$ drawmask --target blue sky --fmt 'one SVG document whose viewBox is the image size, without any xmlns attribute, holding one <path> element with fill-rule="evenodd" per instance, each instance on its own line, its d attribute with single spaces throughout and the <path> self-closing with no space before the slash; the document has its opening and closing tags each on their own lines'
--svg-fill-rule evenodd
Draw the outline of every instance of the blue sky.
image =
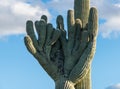
<svg viewBox="0 0 120 89">
<path fill-rule="evenodd" d="M 52 22 L 56 27 L 55 22 L 56 16 L 61 13 L 64 17 L 65 20 L 66 18 L 66 13 L 68 9 L 72 9 L 73 7 L 73 2 L 74 0 L 25 0 L 1 0 L 0 5 L 0 72 L 0 89 L 42 89 L 40 88 L 49 89 L 54 89 L 54 83 L 53 81 L 46 73 L 31 54 L 29 53 L 25 47 L 23 39 L 26 34 L 25 31 L 25 26 L 26 20 L 30 19 L 34 21 L 39 19 L 42 14 L 44 14 L 48 16 L 50 22 Z M 120 64 L 120 46 L 120 0 L 91 0 L 91 6 L 95 6 L 98 8 L 99 14 L 99 32 L 97 42 L 97 48 L 95 56 L 92 65 L 92 89 L 120 89 L 120 70 L 119 72 Z M 66 3 L 68 4 L 63 4 Z"/>
</svg>

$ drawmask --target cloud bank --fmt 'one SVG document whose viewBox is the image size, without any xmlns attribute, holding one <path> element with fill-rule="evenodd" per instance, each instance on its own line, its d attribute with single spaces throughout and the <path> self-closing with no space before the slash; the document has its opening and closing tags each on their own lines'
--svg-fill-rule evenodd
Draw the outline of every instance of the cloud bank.
<svg viewBox="0 0 120 89">
<path fill-rule="evenodd" d="M 117 1 L 113 3 L 111 0 L 101 0 L 100 2 L 96 3 L 97 8 L 98 6 L 99 14 L 99 18 L 104 20 L 106 22 L 101 23 L 99 27 L 100 32 L 104 38 L 109 37 L 118 37 L 120 34 L 120 0 Z"/>
<path fill-rule="evenodd" d="M 34 21 L 34 20 L 39 19 L 42 14 L 46 14 L 49 18 L 54 14 L 53 12 L 63 13 L 67 12 L 68 9 L 73 9 L 73 4 L 74 0 L 48 0 L 47 2 L 43 2 L 40 0 L 5 0 L 1 0 L 0 5 L 0 13 L 1 11 L 0 18 L 0 37 L 2 36 L 13 35 L 20 34 L 24 34 L 25 32 L 25 24 L 26 20 L 30 19 Z M 91 0 L 91 6 L 94 6 L 98 8 L 100 23 L 99 27 L 99 31 L 100 35 L 102 35 L 103 38 L 117 37 L 120 36 L 120 0 L 114 0 L 116 1 L 110 0 Z M 54 16 L 53 17 L 54 19 Z"/>
<path fill-rule="evenodd" d="M 0 3 L 0 37 L 11 35 L 24 34 L 25 34 L 25 24 L 28 19 L 33 20 L 39 19 L 42 14 L 46 14 L 49 18 L 50 17 L 50 13 L 49 12 L 46 8 L 42 7 L 42 5 L 36 5 L 33 3 L 35 5 L 33 5 L 29 2 L 28 2 L 25 0 L 1 0 Z"/>
<path fill-rule="evenodd" d="M 117 85 L 113 85 L 106 88 L 107 89 L 120 89 L 120 84 L 115 84 Z"/>
<path fill-rule="evenodd" d="M 120 0 L 114 0 L 116 1 L 110 0 L 91 0 L 90 4 L 92 5 L 90 6 L 94 6 L 97 7 L 99 14 L 100 23 L 99 28 L 99 32 L 102 36 L 103 38 L 118 37 L 120 34 Z M 52 0 L 51 2 L 47 3 L 47 5 L 49 8 L 53 8 L 53 10 L 55 10 L 61 13 L 61 12 L 65 13 L 63 12 L 66 11 L 69 9 L 73 8 L 73 4 L 74 0 Z"/>
</svg>

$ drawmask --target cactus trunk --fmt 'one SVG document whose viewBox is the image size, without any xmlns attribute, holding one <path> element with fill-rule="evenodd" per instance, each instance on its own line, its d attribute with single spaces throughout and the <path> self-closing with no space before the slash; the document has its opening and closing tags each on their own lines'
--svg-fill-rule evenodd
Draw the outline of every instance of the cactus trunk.
<svg viewBox="0 0 120 89">
<path fill-rule="evenodd" d="M 91 74 L 90 69 L 87 74 L 79 83 L 74 86 L 74 83 L 73 83 L 67 79 L 63 77 L 62 76 L 59 80 L 55 81 L 55 89 L 91 89 Z"/>
<path fill-rule="evenodd" d="M 75 19 L 79 18 L 80 20 L 81 18 L 82 24 L 83 29 L 86 28 L 86 24 L 88 23 L 89 13 L 89 7 L 90 9 L 89 5 L 90 1 L 88 0 L 75 0 L 74 3 L 75 3 L 74 6 L 75 4 L 74 9 Z M 75 89 L 91 89 L 91 85 L 90 82 L 91 84 L 90 76 L 91 78 L 90 74 L 90 70 L 85 77 L 78 83 L 76 84 Z"/>
<path fill-rule="evenodd" d="M 85 27 L 88 22 L 89 10 L 90 7 L 89 6 L 90 0 L 74 0 L 74 11 L 75 19 L 79 19 L 77 18 L 81 19 L 83 25 L 83 29 Z"/>
</svg>

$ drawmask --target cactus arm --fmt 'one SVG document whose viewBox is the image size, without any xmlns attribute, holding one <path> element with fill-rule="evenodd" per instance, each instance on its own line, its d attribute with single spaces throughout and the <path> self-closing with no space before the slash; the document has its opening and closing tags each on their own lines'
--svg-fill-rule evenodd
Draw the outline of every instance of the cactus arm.
<svg viewBox="0 0 120 89">
<path fill-rule="evenodd" d="M 31 54 L 35 55 L 37 51 L 36 49 L 33 45 L 33 43 L 30 37 L 31 36 L 25 36 L 24 38 L 24 42 L 28 50 Z"/>
<path fill-rule="evenodd" d="M 47 62 L 44 56 L 38 52 L 34 46 L 32 41 L 30 37 L 31 36 L 27 36 L 24 38 L 24 42 L 28 50 L 40 63 L 42 65 L 46 64 Z M 42 57 L 42 61 L 41 59 Z"/>
<path fill-rule="evenodd" d="M 65 49 L 66 49 L 67 44 L 66 33 L 65 29 L 64 28 L 64 21 L 62 16 L 60 15 L 58 17 L 57 15 L 56 23 L 57 25 L 57 29 L 61 31 L 60 39 L 61 45 L 62 43 L 62 48 Z M 67 50 L 63 50 L 64 54 L 65 56 L 67 52 Z"/>
<path fill-rule="evenodd" d="M 42 19 L 47 23 L 47 19 L 48 20 L 46 15 L 42 15 L 41 18 Z"/>
<path fill-rule="evenodd" d="M 38 34 L 38 41 L 39 47 L 42 52 L 43 48 L 43 47 L 45 43 L 45 38 L 46 40 L 45 36 L 46 38 L 46 28 L 47 22 L 46 24 L 45 20 L 41 19 L 40 21 L 36 21 L 35 24 L 36 29 Z"/>
<path fill-rule="evenodd" d="M 76 54 L 75 51 L 76 53 L 79 48 L 79 46 L 81 43 L 81 37 L 82 27 L 82 23 L 80 19 L 76 19 L 75 24 L 75 28 L 76 32 L 75 36 L 74 47 L 72 53 L 73 51 L 73 55 Z M 76 59 L 78 59 L 77 57 Z"/>
<path fill-rule="evenodd" d="M 90 10 L 89 18 L 88 25 L 88 30 L 90 35 L 90 39 L 92 39 L 93 38 L 92 35 L 94 36 L 94 41 L 95 40 L 96 40 L 98 32 L 98 13 L 96 8 L 94 7 L 93 6 Z"/>
<path fill-rule="evenodd" d="M 48 23 L 46 27 L 46 40 L 44 46 L 44 50 L 49 61 L 50 61 L 50 57 L 51 47 L 50 40 L 51 42 L 51 35 L 53 31 L 53 27 L 52 24 Z M 43 18 L 45 16 L 40 17 Z"/>
<path fill-rule="evenodd" d="M 59 30 L 55 30 L 52 25 L 51 23 L 47 24 L 46 31 L 46 39 L 44 49 L 47 56 L 50 61 L 50 58 L 51 46 L 55 44 L 53 43 L 57 43 L 55 42 L 59 39 L 61 32 Z"/>
<path fill-rule="evenodd" d="M 80 20 L 81 19 L 76 19 L 74 26 L 75 29 L 71 29 L 75 31 L 75 33 L 73 41 L 73 47 L 70 48 L 70 46 L 68 46 L 67 45 L 68 49 L 71 49 L 71 53 L 70 55 L 68 51 L 67 53 L 68 53 L 66 58 L 64 66 L 66 74 L 70 74 L 69 73 L 75 65 L 78 60 L 79 57 L 80 57 L 79 54 L 77 55 L 78 57 L 74 56 L 76 51 L 79 47 L 80 43 L 80 38 L 82 26 L 82 24 Z M 68 41 L 68 45 L 69 45 L 69 41 L 71 42 L 73 40 L 69 40 Z M 70 34 L 72 33 L 67 33 Z M 71 38 L 71 37 L 70 36 L 70 38 Z M 68 37 L 68 39 L 69 39 L 69 38 Z"/>
<path fill-rule="evenodd" d="M 81 36 L 80 43 L 79 47 L 76 48 L 76 52 L 75 50 L 73 56 L 77 59 L 80 57 L 88 44 L 88 35 L 89 37 L 88 31 L 84 30 L 85 31 L 81 32 L 80 38 Z"/>
<path fill-rule="evenodd" d="M 73 27 L 75 23 L 74 18 L 74 11 L 72 10 L 68 10 L 67 15 L 67 26 L 68 28 L 66 29 L 70 29 L 68 31 L 69 34 L 69 32 Z M 69 39 L 69 36 L 68 37 Z"/>
<path fill-rule="evenodd" d="M 78 59 L 82 54 L 82 53 L 87 45 L 88 41 L 88 32 L 86 28 L 87 27 L 89 12 L 89 2 L 91 1 L 87 0 L 74 0 L 74 11 L 75 19 L 80 19 L 82 23 L 82 30 L 80 36 L 80 44 L 78 48 L 77 46 L 77 50 L 73 52 L 75 53 L 73 54 L 76 59 Z"/>
<path fill-rule="evenodd" d="M 81 23 L 80 20 L 76 19 L 75 21 L 74 18 L 74 11 L 70 10 L 68 10 L 67 18 L 68 32 L 68 40 L 66 48 L 63 50 L 66 50 L 67 55 L 66 53 L 65 58 L 65 64 L 64 62 L 65 75 L 69 75 L 69 73 L 74 65 L 75 65 L 76 60 L 79 60 L 77 59 L 73 60 L 75 59 L 71 56 L 75 53 L 72 52 L 76 51 L 74 50 L 78 48 L 77 47 L 80 43 L 80 41 L 78 41 L 80 38 L 80 32 L 82 25 L 81 27 Z"/>
<path fill-rule="evenodd" d="M 28 50 L 37 60 L 41 65 L 42 67 L 43 65 L 43 67 L 48 74 L 55 80 L 57 80 L 58 75 L 58 71 L 56 70 L 58 70 L 56 66 L 51 63 L 53 62 L 49 62 L 46 60 L 46 56 L 45 55 L 38 52 L 33 45 L 33 43 L 30 37 L 28 36 L 27 35 L 24 39 L 25 44 Z"/>
<path fill-rule="evenodd" d="M 94 45 L 95 47 L 95 44 L 91 42 L 90 42 L 87 48 L 82 55 L 79 60 L 79 61 L 73 69 L 70 74 L 69 77 L 72 82 L 77 83 L 80 81 L 81 81 L 81 80 L 87 73 L 88 72 L 91 61 L 91 60 L 93 57 L 95 49 Z M 89 56 L 86 56 L 87 55 Z"/>
<path fill-rule="evenodd" d="M 69 9 L 67 17 L 68 29 L 68 37 L 67 50 L 67 54 L 65 58 L 65 61 L 64 66 L 67 74 L 69 74 L 69 73 L 75 65 L 81 55 L 87 44 L 87 42 L 79 42 L 85 37 L 81 38 L 83 33 L 84 36 L 84 32 L 82 32 L 82 28 L 83 29 L 85 28 L 88 21 L 89 9 L 89 0 L 74 0 L 74 12 L 70 10 Z M 76 25 L 77 21 L 79 24 L 80 25 Z M 82 43 L 81 45 L 79 44 Z M 72 55 L 74 56 L 69 56 Z"/>
<path fill-rule="evenodd" d="M 28 36 L 29 34 L 29 36 L 33 42 L 34 47 L 37 49 L 39 49 L 37 39 L 34 32 L 33 26 L 33 22 L 29 20 L 26 22 L 26 31 Z"/>
<path fill-rule="evenodd" d="M 52 38 L 49 44 L 53 45 L 58 39 L 60 36 L 61 32 L 58 30 L 54 30 L 53 33 Z"/>
<path fill-rule="evenodd" d="M 96 8 L 91 8 L 90 11 L 88 25 L 88 29 L 90 37 L 90 41 L 87 48 L 85 50 L 80 58 L 78 63 L 77 64 L 73 69 L 70 74 L 69 78 L 75 82 L 75 81 L 79 81 L 81 79 L 86 75 L 90 68 L 89 68 L 91 63 L 91 59 L 92 60 L 95 53 L 96 45 L 96 38 L 98 30 L 98 17 Z M 86 56 L 87 55 L 89 56 Z"/>
<path fill-rule="evenodd" d="M 53 48 L 52 46 L 58 39 L 60 35 L 60 31 L 56 30 L 54 30 L 54 28 L 50 25 L 52 24 L 47 24 L 47 19 L 45 15 L 43 16 L 42 16 L 40 21 L 36 21 L 35 24 L 36 29 L 38 34 L 38 41 L 36 38 L 33 27 L 33 22 L 31 21 L 27 21 L 26 25 L 26 29 L 28 36 L 25 37 L 24 40 L 26 47 L 28 50 L 37 60 L 45 70 L 54 80 L 57 80 L 60 73 L 59 74 L 57 65 L 54 64 L 50 59 L 51 48 Z M 48 26 L 49 28 L 46 27 Z"/>
<path fill-rule="evenodd" d="M 67 41 L 66 38 L 66 32 L 64 28 L 64 20 L 62 16 L 60 15 L 56 17 L 58 18 L 56 20 L 57 28 L 57 29 L 61 31 L 61 34 L 60 38 L 62 43 L 65 48 L 67 46 L 65 46 Z"/>
<path fill-rule="evenodd" d="M 67 49 L 67 53 L 68 55 L 66 56 L 71 55 L 73 46 L 74 46 L 75 34 L 75 25 L 74 27 L 75 23 L 74 16 L 74 11 L 70 10 L 69 10 L 67 14 L 67 18 L 68 32 L 68 38 Z M 70 58 L 65 58 L 68 59 Z"/>
<path fill-rule="evenodd" d="M 47 26 L 46 31 L 47 29 L 46 34 L 46 41 L 45 45 L 52 45 L 48 42 L 51 40 L 51 34 L 52 34 L 54 30 L 53 31 L 53 27 L 51 23 L 48 23 Z"/>
<path fill-rule="evenodd" d="M 69 57 L 67 56 L 71 55 L 73 46 L 74 45 L 75 35 L 75 28 L 74 23 L 75 25 L 74 15 L 74 11 L 70 10 L 69 9 L 67 15 L 67 19 L 68 33 L 68 37 L 67 50 L 67 54 L 69 54 L 65 56 Z M 67 60 L 66 61 L 65 63 L 67 63 L 68 60 L 70 59 L 68 58 L 65 59 L 69 59 Z"/>
<path fill-rule="evenodd" d="M 80 82 L 75 85 L 75 89 L 91 89 L 91 66 L 88 72 Z"/>
<path fill-rule="evenodd" d="M 58 15 L 56 20 L 57 28 L 61 30 L 64 30 L 64 21 L 62 15 Z"/>
</svg>

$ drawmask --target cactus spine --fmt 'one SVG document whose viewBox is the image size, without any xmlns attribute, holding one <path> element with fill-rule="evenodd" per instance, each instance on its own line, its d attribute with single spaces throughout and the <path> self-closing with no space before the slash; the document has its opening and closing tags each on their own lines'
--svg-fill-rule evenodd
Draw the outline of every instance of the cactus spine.
<svg viewBox="0 0 120 89">
<path fill-rule="evenodd" d="M 90 76 L 91 70 L 91 63 L 95 53 L 96 47 L 96 41 L 98 29 L 98 17 L 96 8 L 92 7 L 91 9 L 89 6 L 89 0 L 74 0 L 74 11 L 72 10 L 68 10 L 67 19 L 67 24 L 68 38 L 66 38 L 66 32 L 64 28 L 64 21 L 63 16 L 59 15 L 56 20 L 57 28 L 54 28 L 51 23 L 47 23 L 47 17 L 44 15 L 42 16 L 40 21 L 36 21 L 35 24 L 36 31 L 38 34 L 38 38 L 37 40 L 36 36 L 34 32 L 33 23 L 32 21 L 27 21 L 26 26 L 27 35 L 24 40 L 26 46 L 28 50 L 37 60 L 40 64 L 54 81 L 55 81 L 55 89 L 91 89 L 91 74 Z"/>
</svg>

